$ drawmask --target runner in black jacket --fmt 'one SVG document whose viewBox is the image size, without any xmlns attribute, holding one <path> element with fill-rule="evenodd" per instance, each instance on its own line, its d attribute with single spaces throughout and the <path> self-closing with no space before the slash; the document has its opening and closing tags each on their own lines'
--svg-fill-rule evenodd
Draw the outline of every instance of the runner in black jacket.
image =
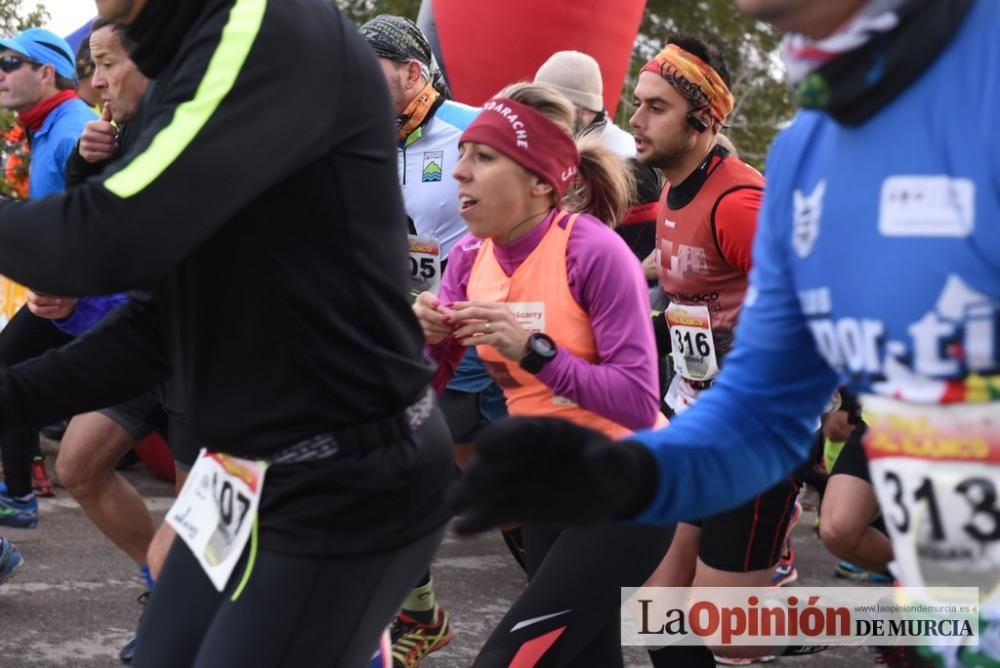
<svg viewBox="0 0 1000 668">
<path fill-rule="evenodd" d="M 57 197 L 23 204 L 0 203 L 0 272 L 42 290 L 75 296 L 150 287 L 153 299 L 135 299 L 70 346 L 0 374 L 0 419 L 8 423 L 97 408 L 134 396 L 172 374 L 182 393 L 182 406 L 200 439 L 219 451 L 250 459 L 292 459 L 297 463 L 276 463 L 268 470 L 259 515 L 259 550 L 249 549 L 222 594 L 217 593 L 185 545 L 175 542 L 144 618 L 136 661 L 139 666 L 311 664 L 318 655 L 337 665 L 360 665 L 375 646 L 377 634 L 430 561 L 446 518 L 442 500 L 453 469 L 448 430 L 425 390 L 431 372 L 421 353 L 422 336 L 409 307 L 404 215 L 396 177 L 391 110 L 383 78 L 369 48 L 336 9 L 323 0 L 102 0 L 97 3 L 104 18 L 133 21 L 129 34 L 139 45 L 132 58 L 158 85 L 148 102 L 148 121 L 131 150 L 101 176 Z"/>
</svg>

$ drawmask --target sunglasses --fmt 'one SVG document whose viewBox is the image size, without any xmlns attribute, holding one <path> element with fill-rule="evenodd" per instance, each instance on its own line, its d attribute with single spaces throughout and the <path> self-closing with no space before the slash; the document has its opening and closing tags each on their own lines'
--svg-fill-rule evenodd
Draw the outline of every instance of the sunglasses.
<svg viewBox="0 0 1000 668">
<path fill-rule="evenodd" d="M 8 56 L 0 57 L 0 72 L 9 74 L 19 70 L 24 64 L 28 64 L 37 66 L 39 63 L 17 56 Z"/>
</svg>

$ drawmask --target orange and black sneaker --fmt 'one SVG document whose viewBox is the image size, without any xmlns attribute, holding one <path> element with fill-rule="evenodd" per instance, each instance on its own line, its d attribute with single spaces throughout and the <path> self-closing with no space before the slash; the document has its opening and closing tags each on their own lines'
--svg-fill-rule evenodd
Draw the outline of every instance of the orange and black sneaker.
<svg viewBox="0 0 1000 668">
<path fill-rule="evenodd" d="M 446 646 L 453 637 L 450 627 L 448 614 L 436 604 L 432 624 L 421 624 L 411 617 L 402 612 L 394 619 L 390 628 L 390 636 L 392 643 L 392 668 L 415 668 L 429 654 Z"/>
</svg>

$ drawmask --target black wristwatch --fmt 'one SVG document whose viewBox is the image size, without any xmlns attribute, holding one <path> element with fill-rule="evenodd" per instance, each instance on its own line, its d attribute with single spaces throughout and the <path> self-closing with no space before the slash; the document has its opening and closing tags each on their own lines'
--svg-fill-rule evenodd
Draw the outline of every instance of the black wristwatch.
<svg viewBox="0 0 1000 668">
<path fill-rule="evenodd" d="M 534 374 L 539 373 L 546 364 L 556 357 L 557 351 L 556 345 L 552 338 L 543 333 L 536 333 L 529 336 L 526 345 L 527 354 L 520 361 L 520 367 L 529 373 Z"/>
</svg>

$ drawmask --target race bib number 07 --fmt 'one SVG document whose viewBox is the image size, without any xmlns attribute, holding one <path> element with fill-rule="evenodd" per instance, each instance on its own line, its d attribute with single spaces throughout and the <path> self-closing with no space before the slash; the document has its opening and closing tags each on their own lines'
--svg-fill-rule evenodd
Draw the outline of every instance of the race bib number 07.
<svg viewBox="0 0 1000 668">
<path fill-rule="evenodd" d="M 184 486 L 165 518 L 191 550 L 218 591 L 224 589 L 250 537 L 256 517 L 267 465 L 263 462 L 246 460 L 219 453 L 210 453 L 203 448 Z"/>
<path fill-rule="evenodd" d="M 919 405 L 877 397 L 865 397 L 862 403 L 869 428 L 864 441 L 872 479 L 893 544 L 895 562 L 900 582 L 906 586 L 979 586 L 984 602 L 1000 603 L 1000 408 L 997 404 Z"/>
</svg>

